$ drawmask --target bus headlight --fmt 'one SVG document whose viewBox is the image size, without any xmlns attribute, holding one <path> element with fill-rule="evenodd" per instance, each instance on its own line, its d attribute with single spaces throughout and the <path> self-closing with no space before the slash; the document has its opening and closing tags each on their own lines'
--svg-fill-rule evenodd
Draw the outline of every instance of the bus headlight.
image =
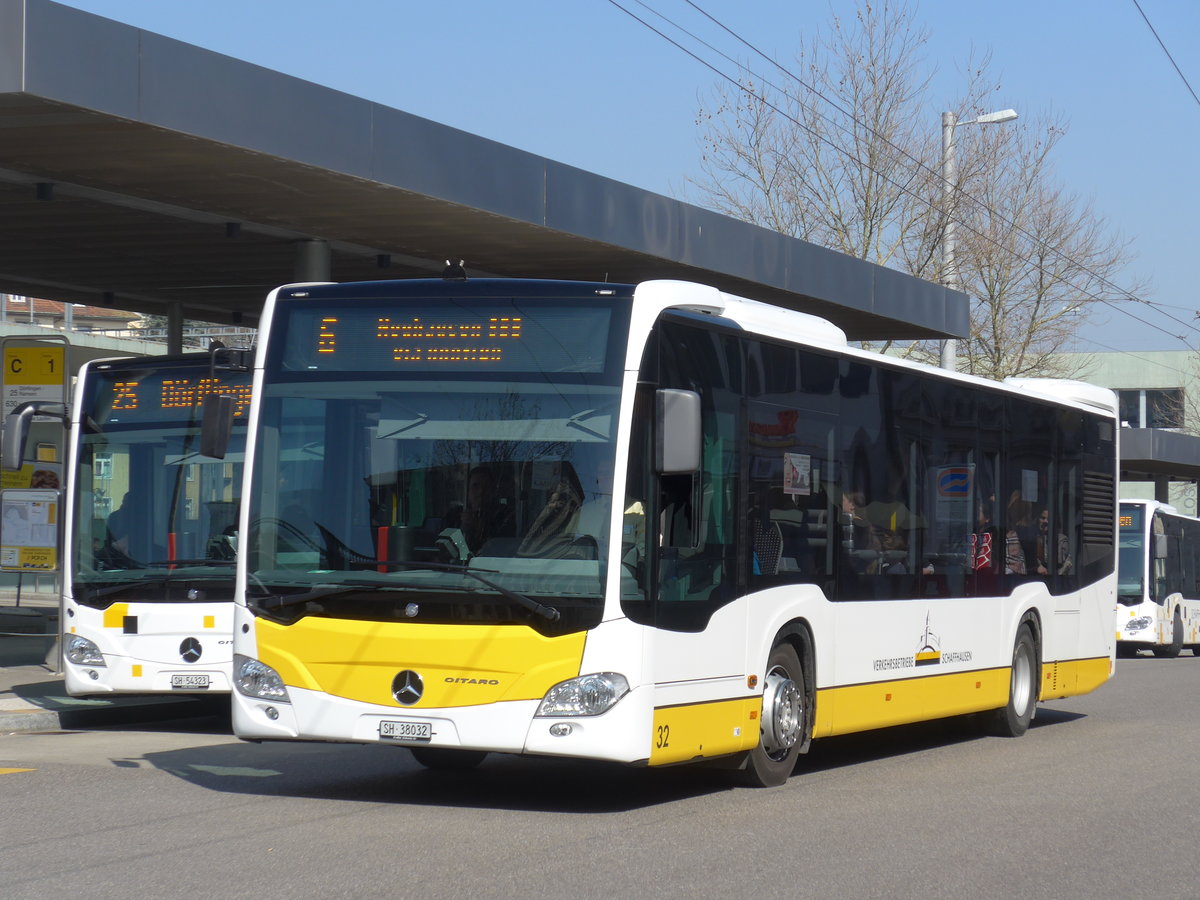
<svg viewBox="0 0 1200 900">
<path fill-rule="evenodd" d="M 255 659 L 235 654 L 234 659 L 234 684 L 239 692 L 249 697 L 282 702 L 290 702 L 282 679 L 274 669 Z"/>
<path fill-rule="evenodd" d="M 106 667 L 103 655 L 96 644 L 89 639 L 78 635 L 73 635 L 68 638 L 64 651 L 66 658 L 74 664 Z"/>
<path fill-rule="evenodd" d="M 615 673 L 595 673 L 574 678 L 555 685 L 547 692 L 534 715 L 540 717 L 588 716 L 599 715 L 607 711 L 619 701 L 629 690 L 627 679 L 622 675 Z"/>
<path fill-rule="evenodd" d="M 1135 632 L 1143 630 L 1150 627 L 1153 622 L 1152 617 L 1147 616 L 1143 616 L 1129 620 L 1126 624 L 1126 631 L 1131 632 Z"/>
</svg>

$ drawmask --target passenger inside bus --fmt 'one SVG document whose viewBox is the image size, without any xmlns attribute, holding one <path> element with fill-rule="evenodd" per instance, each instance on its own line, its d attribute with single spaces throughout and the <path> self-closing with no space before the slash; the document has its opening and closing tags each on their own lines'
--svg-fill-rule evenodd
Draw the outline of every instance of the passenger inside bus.
<svg viewBox="0 0 1200 900">
<path fill-rule="evenodd" d="M 562 463 L 558 480 L 548 498 L 545 506 L 536 516 L 517 549 L 517 555 L 529 557 L 562 558 L 574 557 L 581 551 L 574 549 L 578 516 L 583 500 L 583 490 L 573 467 L 568 463 Z"/>
<path fill-rule="evenodd" d="M 152 538 L 152 511 L 149 507 L 149 493 L 146 487 L 134 481 L 123 497 L 121 506 L 109 515 L 106 525 L 106 537 L 103 555 L 110 564 L 123 567 L 133 564 L 143 564 L 164 559 L 166 555 L 165 547 L 155 544 Z"/>
<path fill-rule="evenodd" d="M 1049 553 L 1049 546 L 1052 542 L 1049 533 L 1049 509 L 1043 506 L 1039 512 L 1037 522 L 1037 532 L 1035 556 L 1036 560 L 1036 573 L 1040 575 L 1050 574 L 1051 568 Z M 1052 543 L 1056 545 L 1056 553 L 1053 571 L 1060 575 L 1064 575 L 1071 570 L 1072 562 L 1070 555 L 1069 542 L 1066 535 L 1060 532 Z"/>
<path fill-rule="evenodd" d="M 1027 559 L 1032 558 L 1032 553 L 1026 553 L 1026 546 L 1033 542 L 1033 530 L 1030 520 L 1030 503 L 1021 499 L 1021 491 L 1013 491 L 1010 497 L 1007 509 L 1005 549 L 1005 574 L 1023 575 L 1027 573 Z"/>
<path fill-rule="evenodd" d="M 496 475 L 489 467 L 480 465 L 473 468 L 468 477 L 465 505 L 452 511 L 443 519 L 443 527 L 461 528 L 466 545 L 472 553 L 478 553 L 487 540 L 514 537 L 514 525 L 512 517 L 512 507 L 498 496 Z"/>
</svg>

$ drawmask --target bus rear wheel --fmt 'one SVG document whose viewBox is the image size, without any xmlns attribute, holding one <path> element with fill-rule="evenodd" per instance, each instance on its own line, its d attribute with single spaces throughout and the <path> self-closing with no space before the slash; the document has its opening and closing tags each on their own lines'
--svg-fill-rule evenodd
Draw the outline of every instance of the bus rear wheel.
<svg viewBox="0 0 1200 900">
<path fill-rule="evenodd" d="M 1017 630 L 1012 659 L 1009 698 L 1006 706 L 992 712 L 989 731 L 994 735 L 1007 737 L 1019 737 L 1026 732 L 1035 714 L 1039 686 L 1037 646 L 1028 623 L 1022 623 Z"/>
<path fill-rule="evenodd" d="M 748 754 L 746 765 L 742 773 L 744 784 L 755 787 L 771 787 L 784 784 L 792 772 L 801 747 L 810 726 L 804 676 L 797 652 L 790 644 L 782 643 L 775 647 L 768 658 L 760 720 L 760 736 L 758 746 Z"/>
<path fill-rule="evenodd" d="M 465 771 L 477 767 L 487 757 L 487 752 L 483 751 L 421 747 L 411 747 L 411 752 L 416 761 L 426 768 L 450 771 Z"/>
<path fill-rule="evenodd" d="M 1163 658 L 1177 658 L 1182 649 L 1183 643 L 1183 628 L 1180 609 L 1176 608 L 1173 619 L 1172 643 L 1168 645 L 1154 647 L 1153 652 L 1156 657 Z"/>
</svg>

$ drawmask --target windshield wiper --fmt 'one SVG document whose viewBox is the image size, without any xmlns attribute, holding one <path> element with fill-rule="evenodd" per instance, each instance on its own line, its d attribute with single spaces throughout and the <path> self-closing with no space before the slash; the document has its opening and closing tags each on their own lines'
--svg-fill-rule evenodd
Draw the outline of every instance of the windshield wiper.
<svg viewBox="0 0 1200 900">
<path fill-rule="evenodd" d="M 558 621 L 561 617 L 559 610 L 509 589 L 483 576 L 468 566 L 462 565 L 400 560 L 382 560 L 375 564 L 383 566 L 406 566 L 411 568 L 454 572 L 470 576 L 515 603 L 551 622 Z M 277 609 L 302 603 L 323 597 L 366 588 L 380 589 L 397 588 L 416 590 L 430 589 L 431 585 L 399 582 L 384 582 L 356 579 L 336 585 L 329 585 L 296 595 L 285 596 L 276 594 L 267 595 L 275 600 L 268 609 Z M 494 570 L 480 570 L 493 574 L 500 574 Z"/>
<path fill-rule="evenodd" d="M 82 601 L 86 604 L 106 596 L 125 590 L 133 590 L 150 586 L 159 586 L 164 587 L 181 582 L 207 581 L 207 579 L 195 576 L 189 576 L 183 579 L 173 578 L 170 574 L 154 578 L 135 579 L 88 590 L 83 594 Z"/>
</svg>

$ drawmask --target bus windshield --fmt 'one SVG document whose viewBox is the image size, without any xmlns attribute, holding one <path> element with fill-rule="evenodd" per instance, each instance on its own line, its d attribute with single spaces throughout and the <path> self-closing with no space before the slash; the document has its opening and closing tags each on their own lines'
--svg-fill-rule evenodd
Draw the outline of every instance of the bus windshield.
<svg viewBox="0 0 1200 900">
<path fill-rule="evenodd" d="M 74 596 L 78 602 L 103 608 L 119 600 L 231 600 L 237 539 L 236 528 L 246 416 L 250 393 L 248 373 L 210 373 L 206 357 L 187 362 L 157 363 L 152 359 L 106 364 L 84 375 L 78 453 L 71 478 L 74 506 L 74 542 L 71 559 Z M 202 396 L 215 390 L 235 397 L 235 427 L 225 459 L 202 457 L 198 451 Z"/>
<path fill-rule="evenodd" d="M 1119 522 L 1118 582 L 1118 598 L 1120 602 L 1135 605 L 1141 603 L 1144 598 L 1147 554 L 1145 531 L 1145 511 L 1142 506 L 1123 503 L 1120 507 Z"/>
<path fill-rule="evenodd" d="M 473 298 L 467 302 L 390 299 L 385 303 L 281 303 L 274 314 L 285 337 L 264 376 L 248 540 L 248 600 L 260 614 L 287 621 L 309 616 L 452 623 L 528 623 L 544 629 L 579 629 L 600 622 L 607 557 L 623 341 L 619 321 L 626 315 L 612 300 L 579 302 Z M 558 616 L 538 614 L 541 607 L 551 607 Z"/>
</svg>

